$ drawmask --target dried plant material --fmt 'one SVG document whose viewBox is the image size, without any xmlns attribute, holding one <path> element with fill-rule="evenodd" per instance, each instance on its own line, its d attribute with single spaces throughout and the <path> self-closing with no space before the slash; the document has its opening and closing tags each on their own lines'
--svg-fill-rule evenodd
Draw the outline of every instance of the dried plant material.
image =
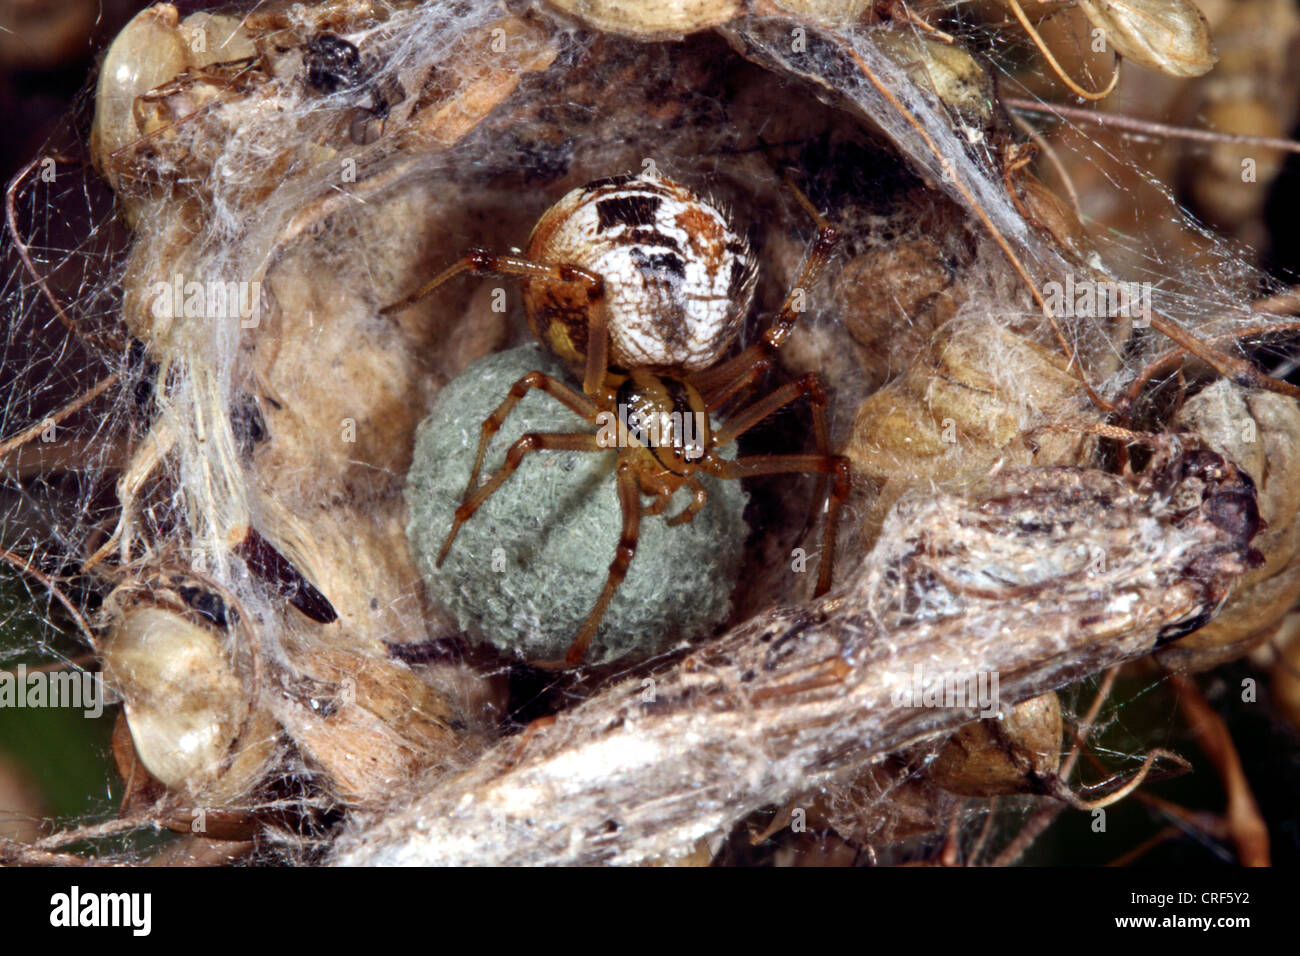
<svg viewBox="0 0 1300 956">
<path fill-rule="evenodd" d="M 998 718 L 985 719 L 966 725 L 945 742 L 933 759 L 925 764 L 925 773 L 928 779 L 949 792 L 970 796 L 989 796 L 1022 793 L 1049 793 L 1060 763 L 1062 724 L 1059 699 L 1054 692 L 1022 702 Z"/>
<path fill-rule="evenodd" d="M 1199 76 L 1211 70 L 1217 59 L 1211 44 L 1209 29 L 1204 15 L 1192 0 L 1078 0 L 1088 19 L 1101 30 L 1120 55 L 1140 65 L 1179 77 Z"/>
<path fill-rule="evenodd" d="M 1218 381 L 1188 400 L 1176 419 L 1179 424 L 1200 434 L 1209 445 L 1239 465 L 1255 482 L 1263 527 L 1254 543 L 1264 562 L 1243 577 L 1219 615 L 1204 627 L 1158 655 L 1162 664 L 1172 670 L 1206 669 L 1242 655 L 1272 635 L 1300 597 L 1300 484 L 1294 477 L 1300 470 L 1300 406 L 1293 400 L 1269 393 L 1254 392 L 1227 381 Z"/>
<path fill-rule="evenodd" d="M 1271 675 L 1271 685 L 1280 709 L 1289 721 L 1293 729 L 1300 729 L 1300 612 L 1293 612 L 1283 619 L 1271 642 L 1275 655 Z"/>
<path fill-rule="evenodd" d="M 744 0 L 546 0 L 552 7 L 599 30 L 640 39 L 672 39 L 720 25 L 739 15 L 745 8 Z"/>
<path fill-rule="evenodd" d="M 169 609 L 139 605 L 126 610 L 102 649 L 105 684 L 121 697 L 136 753 L 151 775 L 171 789 L 221 805 L 243 795 L 257 781 L 274 751 L 274 729 L 264 714 L 250 712 L 248 695 L 215 634 Z"/>
<path fill-rule="evenodd" d="M 877 32 L 876 36 L 879 49 L 909 73 L 919 88 L 932 94 L 949 109 L 963 126 L 966 135 L 975 141 L 994 125 L 994 88 L 992 78 L 984 66 L 970 52 L 957 45 L 902 29 Z"/>
<path fill-rule="evenodd" d="M 103 443 L 63 484 L 5 478 L 5 517 L 39 511 L 36 559 L 80 568 L 88 595 L 141 584 L 146 605 L 160 600 L 146 570 L 161 552 L 219 585 L 242 628 L 237 640 L 186 606 L 166 609 L 221 640 L 250 709 L 269 714 L 277 759 L 248 789 L 250 816 L 228 807 L 231 837 L 260 820 L 311 824 L 318 809 L 391 835 L 390 856 L 427 853 L 430 832 L 468 860 L 664 860 L 716 848 L 731 823 L 803 793 L 872 777 L 859 791 L 883 815 L 865 845 L 935 832 L 977 812 L 912 773 L 883 773 L 920 739 L 936 746 L 975 713 L 894 703 L 915 662 L 998 672 L 1008 706 L 1150 649 L 1211 618 L 1250 555 L 1249 494 L 1229 465 L 1199 452 L 1165 454 L 1145 480 L 1102 474 L 1091 452 L 1107 397 L 1120 396 L 1156 346 L 1114 314 L 1057 315 L 1045 304 L 1047 284 L 1099 279 L 1102 271 L 1023 170 L 1030 151 L 1005 122 L 979 52 L 898 41 L 922 22 L 888 10 L 889 26 L 784 10 L 753 2 L 721 28 L 667 44 L 625 39 L 536 5 L 511 16 L 491 0 L 409 6 L 268 3 L 238 20 L 239 60 L 212 51 L 236 20 L 156 17 L 119 40 L 151 69 L 168 56 L 168 32 L 196 26 L 206 41 L 151 77 L 126 72 L 106 94 L 96 161 L 113 182 L 132 246 L 87 254 L 61 231 L 67 222 L 111 223 L 90 205 L 91 187 L 24 174 L 9 195 L 10 233 L 26 251 L 11 346 L 54 311 L 71 331 L 88 315 L 117 336 L 113 349 L 72 360 L 47 347 L 5 414 L 5 440 L 32 434 L 69 363 L 109 384 L 56 460 Z M 471 246 L 508 250 L 555 199 L 586 181 L 654 169 L 728 204 L 763 258 L 755 308 L 737 337 L 747 345 L 771 326 L 814 230 L 781 178 L 806 191 L 815 221 L 832 221 L 848 266 L 832 266 L 773 385 L 796 368 L 825 375 L 830 438 L 850 437 L 862 473 L 880 487 L 845 509 L 874 531 L 901 499 L 875 552 L 844 534 L 836 557 L 850 582 L 837 598 L 805 604 L 812 576 L 796 573 L 810 487 L 750 481 L 754 518 L 728 635 L 689 651 L 675 647 L 642 667 L 650 685 L 604 668 L 562 675 L 538 698 L 526 673 L 460 641 L 447 611 L 426 599 L 404 538 L 403 489 L 417 425 L 441 387 L 481 355 L 517 344 L 528 334 L 513 285 L 450 283 L 399 316 L 381 312 Z M 117 823 L 185 825 L 185 790 L 144 779 Z M 1186 276 L 1175 294 L 1155 293 L 1183 329 L 1219 315 L 1202 294 L 1222 273 Z M 809 450 L 802 409 L 775 414 L 746 436 L 761 451 Z M 801 845 L 829 860 L 853 850 L 834 834 Z M 144 776 L 125 725 L 117 743 L 127 775 Z M 5 562 L 56 588 L 37 563 L 0 551 Z M 437 813 L 402 809 L 414 784 Z M 1064 463 L 1084 470 L 1007 471 L 1012 465 Z M 497 739 L 537 712 L 548 716 L 514 739 Z M 483 830 L 516 812 L 536 825 Z M 678 8 L 603 7 L 656 17 Z M 961 25 L 959 42 L 987 39 Z M 86 196 L 80 220 L 64 208 Z"/>
<path fill-rule="evenodd" d="M 872 0 L 771 0 L 772 4 L 776 7 L 807 18 L 811 21 L 846 27 L 858 22 L 871 15 L 873 4 Z M 754 7 L 761 5 L 755 2 Z"/>
<path fill-rule="evenodd" d="M 877 482 L 878 493 L 865 524 L 868 541 L 888 510 L 907 490 L 923 487 L 961 487 L 978 480 L 997 464 L 1074 464 L 1086 462 L 1092 441 L 1085 431 L 1044 427 L 1070 421 L 1085 422 L 1090 412 L 1078 393 L 1077 379 L 1070 375 L 1061 356 L 993 323 L 973 322 L 958 323 L 924 352 L 904 375 L 869 396 L 860 406 L 845 452 L 858 472 Z"/>
<path fill-rule="evenodd" d="M 1072 93 L 1086 101 L 1096 101 L 1104 99 L 1112 93 L 1118 84 L 1120 76 L 1120 62 L 1117 58 L 1108 83 L 1104 88 L 1094 91 L 1086 90 L 1078 84 L 1060 64 L 1050 48 L 1043 39 L 1024 11 L 1018 0 L 1004 0 L 1007 6 L 1036 46 L 1051 70 Z"/>
<path fill-rule="evenodd" d="M 1027 220 L 1045 232 L 1063 249 L 1069 249 L 1081 254 L 1090 250 L 1081 221 L 1076 210 L 1072 210 L 1057 194 L 1046 186 L 1033 174 L 1022 171 L 1016 175 L 1010 187 L 1023 205 L 1023 211 Z"/>
<path fill-rule="evenodd" d="M 91 156 L 97 167 L 113 187 L 118 186 L 118 154 L 141 136 L 135 113 L 137 99 L 171 80 L 185 69 L 189 62 L 188 49 L 179 30 L 179 14 L 172 4 L 156 4 L 140 12 L 118 35 L 106 54 L 101 70 L 95 96 L 96 114 L 90 137 Z"/>
<path fill-rule="evenodd" d="M 842 305 L 841 318 L 855 342 L 859 361 L 872 386 L 880 386 L 899 371 L 895 364 L 910 365 L 913 357 L 927 346 L 935 332 L 954 317 L 964 295 L 955 278 L 953 264 L 933 238 L 922 237 L 868 250 L 844 263 L 835 290 Z"/>
<path fill-rule="evenodd" d="M 326 649 L 315 642 L 291 644 L 287 649 L 297 682 L 287 686 L 276 713 L 313 768 L 324 772 L 329 791 L 345 805 L 374 807 L 386 803 L 393 791 L 419 771 L 433 768 L 443 772 L 462 763 L 474 750 L 465 717 L 450 706 L 447 693 L 397 660 L 366 657 L 349 648 Z"/>
<path fill-rule="evenodd" d="M 830 782 L 819 792 L 796 799 L 794 803 L 801 807 L 807 803 L 807 826 L 811 830 L 829 827 L 852 846 L 884 850 L 912 838 L 934 833 L 951 817 L 956 801 L 952 795 L 941 790 L 900 757 L 891 757 L 867 767 L 846 782 Z"/>
<path fill-rule="evenodd" d="M 180 31 L 189 49 L 189 66 L 199 69 L 219 64 L 250 60 L 259 54 L 252 37 L 246 26 L 247 18 L 233 15 L 198 12 L 186 17 L 180 24 Z"/>
<path fill-rule="evenodd" d="M 144 865 L 154 867 L 194 867 L 225 866 L 236 864 L 251 854 L 256 845 L 251 841 L 213 839 L 206 836 L 187 835 L 173 841 L 146 861 Z"/>
<path fill-rule="evenodd" d="M 230 139 L 256 115 L 284 109 L 283 91 L 261 67 L 263 61 L 255 51 L 254 39 L 240 19 L 200 13 L 181 20 L 171 4 L 158 4 L 141 12 L 128 24 L 108 51 L 97 91 L 97 109 L 90 142 L 92 161 L 117 191 L 132 217 L 159 197 L 160 182 L 183 192 L 205 180 L 228 153 Z"/>
<path fill-rule="evenodd" d="M 535 21 L 507 17 L 470 32 L 460 38 L 431 85 L 424 90 L 410 117 L 411 123 L 402 129 L 402 149 L 415 150 L 432 146 L 449 146 L 474 129 L 478 123 L 514 91 L 523 75 L 544 70 L 552 64 L 558 52 L 549 30 Z M 441 77 L 454 78 L 454 82 L 439 81 Z"/>
<path fill-rule="evenodd" d="M 1118 477 L 1069 467 L 1001 471 L 971 495 L 912 497 L 894 509 L 869 560 L 843 589 L 810 607 L 774 608 L 649 679 L 618 683 L 522 739 L 502 742 L 459 776 L 421 787 L 404 810 L 381 817 L 340 840 L 336 863 L 451 864 L 632 863 L 689 853 L 697 840 L 723 830 L 765 804 L 780 804 L 911 743 L 966 723 L 979 708 L 899 705 L 921 685 L 932 690 L 954 676 L 997 675 L 1000 701 L 1024 700 L 1172 639 L 1216 606 L 1250 560 L 1251 524 L 1238 516 L 1254 499 L 1249 483 L 1217 454 L 1171 449 L 1137 487 Z M 1099 604 L 1096 593 L 1116 595 Z"/>
</svg>

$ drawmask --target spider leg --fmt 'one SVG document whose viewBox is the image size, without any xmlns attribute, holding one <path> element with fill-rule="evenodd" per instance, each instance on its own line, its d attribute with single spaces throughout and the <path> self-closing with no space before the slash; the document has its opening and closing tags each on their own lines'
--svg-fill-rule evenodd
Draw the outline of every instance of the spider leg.
<svg viewBox="0 0 1300 956">
<path fill-rule="evenodd" d="M 637 548 L 641 511 L 640 491 L 635 458 L 629 455 L 622 455 L 619 462 L 616 479 L 618 495 L 623 519 L 622 532 L 604 588 L 565 657 L 565 663 L 574 667 L 581 663 L 617 589 L 624 579 Z"/>
<path fill-rule="evenodd" d="M 604 391 L 605 382 L 608 372 L 608 321 L 607 306 L 603 292 L 603 282 L 588 290 L 588 328 L 586 362 L 583 383 L 583 392 L 589 396 L 600 396 Z"/>
<path fill-rule="evenodd" d="M 654 502 L 641 512 L 645 515 L 658 515 L 663 513 L 670 504 L 674 489 L 652 472 L 642 470 L 638 476 L 643 494 L 654 496 Z"/>
<path fill-rule="evenodd" d="M 705 400 L 706 409 L 711 412 L 719 409 L 735 396 L 763 379 L 773 366 L 773 352 L 765 342 L 759 342 L 749 347 L 731 359 L 710 370 L 706 374 L 693 377 L 692 381 L 701 392 Z M 721 384 L 715 385 L 711 390 L 708 386 L 714 381 L 713 372 L 726 373 Z"/>
<path fill-rule="evenodd" d="M 691 475 L 686 480 L 685 485 L 693 491 L 692 501 L 679 513 L 666 521 L 666 525 L 673 526 L 690 523 L 703 507 L 707 499 L 707 490 L 695 475 Z"/>
<path fill-rule="evenodd" d="M 826 593 L 830 589 L 839 512 L 851 489 L 851 471 L 848 459 L 842 456 L 826 454 L 759 455 L 729 461 L 711 453 L 705 457 L 701 467 L 710 473 L 725 479 L 740 479 L 774 474 L 789 473 L 815 474 L 832 476 L 834 480 L 826 507 L 826 522 L 822 556 L 815 596 Z"/>
<path fill-rule="evenodd" d="M 643 509 L 643 514 L 652 516 L 662 514 L 666 509 L 672 496 L 664 492 L 656 493 L 654 502 L 649 506 Z"/>
<path fill-rule="evenodd" d="M 459 259 L 406 297 L 381 309 L 380 314 L 389 315 L 402 310 L 425 298 L 450 279 L 467 272 L 477 275 L 513 275 L 545 281 L 566 282 L 580 281 L 588 286 L 589 296 L 603 300 L 603 279 L 589 271 L 574 265 L 542 263 L 516 256 L 495 254 L 480 248 L 472 248 Z M 591 311 L 603 313 L 603 308 Z"/>
<path fill-rule="evenodd" d="M 514 472 L 527 453 L 540 450 L 605 451 L 597 435 L 589 433 L 527 433 L 514 442 L 507 452 L 505 462 L 485 483 L 471 494 L 468 488 L 463 502 L 455 511 L 452 527 L 436 559 L 436 566 L 442 565 L 461 527 L 475 512 Z"/>
<path fill-rule="evenodd" d="M 807 395 L 813 410 L 815 433 L 819 451 L 824 454 L 829 453 L 829 432 L 826 420 L 827 395 L 820 377 L 815 373 L 808 373 L 800 378 L 784 385 L 732 416 L 714 433 L 714 446 L 723 447 L 780 409 Z"/>
<path fill-rule="evenodd" d="M 507 396 L 481 425 L 481 434 L 474 465 L 466 487 L 465 496 L 467 500 L 476 487 L 486 453 L 491 441 L 507 417 L 531 389 L 536 389 L 552 396 L 584 419 L 595 422 L 599 413 L 598 408 L 588 399 L 560 381 L 541 372 L 533 371 L 522 377 L 513 384 Z"/>
<path fill-rule="evenodd" d="M 693 376 L 692 382 L 705 398 L 707 409 L 712 410 L 755 381 L 772 366 L 777 352 L 787 341 L 803 309 L 807 293 L 830 260 L 840 239 L 840 232 L 822 219 L 817 237 L 793 287 L 789 293 L 778 316 L 758 341 L 727 361 Z"/>
<path fill-rule="evenodd" d="M 828 425 L 826 419 L 827 397 L 823 383 L 817 373 L 810 373 L 795 381 L 788 383 L 731 417 L 714 436 L 715 446 L 722 447 L 778 410 L 806 395 L 809 399 L 813 415 L 814 432 L 818 452 L 823 455 L 832 455 Z M 824 473 L 819 476 L 814 501 L 823 501 L 826 497 L 829 474 Z M 809 526 L 805 528 L 805 534 L 813 521 L 810 516 Z"/>
</svg>

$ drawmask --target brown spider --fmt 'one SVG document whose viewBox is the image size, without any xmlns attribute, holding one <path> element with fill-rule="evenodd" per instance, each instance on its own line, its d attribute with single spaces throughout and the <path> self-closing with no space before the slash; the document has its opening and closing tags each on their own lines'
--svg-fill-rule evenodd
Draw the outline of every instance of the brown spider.
<svg viewBox="0 0 1300 956">
<path fill-rule="evenodd" d="M 519 275 L 529 324 L 537 338 L 582 375 L 583 392 L 536 370 L 516 381 L 505 399 L 483 423 L 473 472 L 437 561 L 440 566 L 461 527 L 511 475 L 528 452 L 547 449 L 595 452 L 618 446 L 616 481 L 623 519 L 622 534 L 603 590 L 564 659 L 569 666 L 580 663 L 635 554 L 641 514 L 661 514 L 680 486 L 693 492 L 693 500 L 667 524 L 690 522 L 705 504 L 706 492 L 697 472 L 731 480 L 780 473 L 822 474 L 820 494 L 829 493 L 817 595 L 830 588 L 838 511 L 851 490 L 849 460 L 830 453 L 825 390 L 816 373 L 807 374 L 740 410 L 715 432 L 708 417 L 770 370 L 776 353 L 793 329 L 805 292 L 829 260 L 840 235 L 801 197 L 819 225 L 819 234 L 780 313 L 760 340 L 727 361 L 720 358 L 738 335 L 754 296 L 756 268 L 748 243 L 733 229 L 725 213 L 681 185 L 650 172 L 595 181 L 568 193 L 539 218 L 523 258 L 473 249 L 411 295 L 381 310 L 387 315 L 409 306 L 460 273 Z M 540 389 L 603 430 L 599 433 L 527 433 L 512 444 L 501 468 L 479 487 L 478 479 L 491 438 L 530 389 Z M 803 395 L 811 402 L 818 452 L 724 459 L 715 451 Z M 656 499 L 643 509 L 642 494 Z"/>
</svg>

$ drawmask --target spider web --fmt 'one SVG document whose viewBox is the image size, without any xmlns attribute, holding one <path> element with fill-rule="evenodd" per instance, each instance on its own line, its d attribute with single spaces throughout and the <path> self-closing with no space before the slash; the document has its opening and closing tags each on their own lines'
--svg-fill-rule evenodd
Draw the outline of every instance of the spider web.
<svg viewBox="0 0 1300 956">
<path fill-rule="evenodd" d="M 377 144 L 347 144 L 345 129 L 375 103 L 374 88 L 314 94 L 294 71 L 303 38 L 332 27 L 410 91 L 483 82 L 465 45 L 490 34 L 504 9 L 477 1 L 385 10 L 374 22 L 349 24 L 333 3 L 318 4 L 287 15 L 283 41 L 290 50 L 249 97 L 259 108 L 220 110 L 176 126 L 179 146 L 140 150 L 135 160 L 146 174 L 176 189 L 175 157 L 203 155 L 195 204 L 161 203 L 128 227 L 114 197 L 84 157 L 42 157 L 11 185 L 0 362 L 0 441 L 44 425 L 78 396 L 111 378 L 100 396 L 5 454 L 0 479 L 0 545 L 8 557 L 0 622 L 2 666 L 82 659 L 91 648 L 76 615 L 96 627 L 101 602 L 126 570 L 111 561 L 88 573 L 83 564 L 114 532 L 123 513 L 116 486 L 153 427 L 166 420 L 176 439 L 129 516 L 142 554 L 170 550 L 245 602 L 266 660 L 283 660 L 285 643 L 299 637 L 228 545 L 238 529 L 275 511 L 264 489 L 283 486 L 289 511 L 331 481 L 293 471 L 262 475 L 238 449 L 247 436 L 237 409 L 259 373 L 237 323 L 195 323 L 141 342 L 149 325 L 123 319 L 124 303 L 138 308 L 140 277 L 170 274 L 169 257 L 208 283 L 265 281 L 291 266 L 298 283 L 371 279 L 388 293 L 439 254 L 483 237 L 523 236 L 568 169 L 622 171 L 648 155 L 684 179 L 702 164 L 711 174 L 702 185 L 795 240 L 769 239 L 766 252 L 779 260 L 761 314 L 770 314 L 808 234 L 790 197 L 751 202 L 746 192 L 781 193 L 754 144 L 768 129 L 722 101 L 717 88 L 689 97 L 688 120 L 717 124 L 704 156 L 691 152 L 700 139 L 676 126 L 669 134 L 634 102 L 610 118 L 594 119 L 596 98 L 555 105 L 556 76 L 599 53 L 583 89 L 626 82 L 625 65 L 669 64 L 669 53 L 594 36 L 538 10 L 550 36 L 518 42 L 553 48 L 552 66 L 520 69 L 519 88 L 501 99 L 510 116 L 475 116 L 449 145 L 435 127 L 425 148 L 390 149 L 418 96 L 394 103 Z M 1002 182 L 1000 146 L 991 135 L 972 136 L 969 119 L 916 83 L 916 65 L 882 55 L 868 28 L 830 30 L 808 23 L 809 47 L 795 51 L 788 42 L 794 19 L 743 20 L 726 28 L 752 60 L 780 69 L 817 95 L 870 121 L 919 177 L 965 210 L 976 205 L 1037 280 L 1079 270 L 1020 215 Z M 1198 237 L 1200 258 L 1190 268 L 1185 251 L 1138 234 L 1109 234 L 1091 265 L 1119 279 L 1153 283 L 1153 308 L 1187 330 L 1219 334 L 1260 324 L 1250 300 L 1282 289 L 1253 263 L 1253 256 L 1196 222 L 1160 180 L 1080 124 L 1071 142 L 1108 168 L 1125 168 L 1148 187 L 1148 213 Z M 1152 356 L 1170 347 L 1154 333 L 1115 344 L 1108 316 L 1064 322 L 1064 336 L 1081 356 L 1111 351 L 1109 370 L 1091 382 L 1102 396 L 1118 397 Z M 984 311 L 1008 326 L 1034 326 L 1050 342 L 1043 319 L 986 232 L 978 255 L 1001 264 L 962 316 Z M 1023 42 L 959 15 L 943 25 L 1002 72 L 1004 93 L 1022 76 Z M 465 352 L 416 363 L 435 383 L 450 379 L 482 345 L 450 318 L 471 302 L 468 288 L 440 308 L 431 339 L 470 343 Z M 307 336 L 328 354 L 338 354 L 328 327 L 355 321 L 359 308 L 383 300 L 367 291 L 292 327 L 279 312 L 274 334 Z M 392 613 L 369 637 L 405 645 L 446 622 L 409 619 L 420 601 L 409 586 L 384 598 Z M 835 433 L 842 440 L 867 385 L 851 369 L 836 384 Z M 315 148 L 354 160 L 354 180 L 310 175 Z M 569 138 L 530 137 L 515 125 L 522 118 L 545 130 L 573 125 Z M 834 337 L 835 317 L 816 305 L 804 325 Z M 527 338 L 517 310 L 497 345 Z M 1021 373 L 990 354 L 988 364 L 1008 382 Z M 113 805 L 104 800 L 77 820 L 103 820 Z M 303 364 L 290 378 L 301 384 L 322 372 Z M 311 775 L 296 753 L 287 758 L 292 772 Z M 429 203 L 444 217 L 430 225 L 420 207 Z M 364 465 L 382 473 L 392 462 L 378 455 Z M 444 118 L 471 107 L 451 98 Z M 312 562 L 279 539 L 295 563 Z M 745 334 L 751 341 L 763 327 L 758 315 Z M 728 173 L 733 155 L 753 161 Z M 1246 345 L 1230 342 L 1221 347 L 1247 356 Z M 560 700 L 585 694 L 562 686 Z M 1138 741 L 1115 758 L 1139 754 Z"/>
</svg>

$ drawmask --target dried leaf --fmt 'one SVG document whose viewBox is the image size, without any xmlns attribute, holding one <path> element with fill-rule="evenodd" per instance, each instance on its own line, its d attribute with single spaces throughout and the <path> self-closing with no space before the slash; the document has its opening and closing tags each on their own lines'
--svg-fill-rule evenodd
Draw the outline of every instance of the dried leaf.
<svg viewBox="0 0 1300 956">
<path fill-rule="evenodd" d="M 1199 76 L 1209 71 L 1218 59 L 1212 47 L 1208 25 L 1204 16 L 1191 0 L 1080 0 L 1080 5 L 1091 22 L 1105 33 L 1106 37 L 1121 56 L 1143 66 L 1181 77 Z"/>
</svg>

